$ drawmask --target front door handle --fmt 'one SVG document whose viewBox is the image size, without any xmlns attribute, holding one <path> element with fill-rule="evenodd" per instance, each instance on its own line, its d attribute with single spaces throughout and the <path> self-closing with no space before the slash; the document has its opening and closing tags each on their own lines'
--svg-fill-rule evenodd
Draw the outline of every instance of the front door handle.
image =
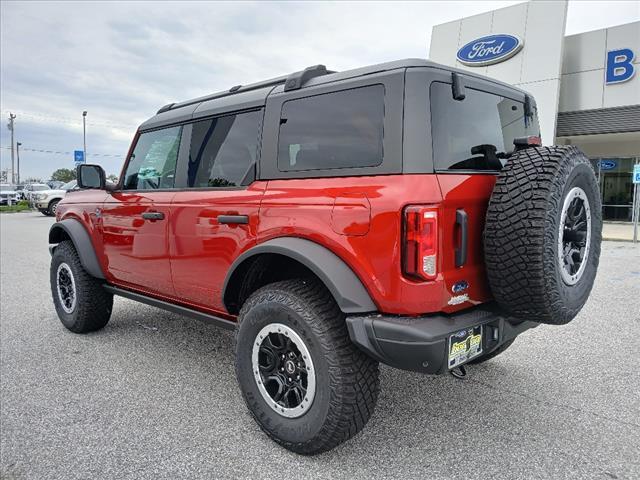
<svg viewBox="0 0 640 480">
<path fill-rule="evenodd" d="M 220 215 L 216 218 L 220 224 L 249 224 L 249 219 L 248 215 Z"/>
<path fill-rule="evenodd" d="M 152 211 L 148 211 L 150 212 L 146 212 L 142 213 L 142 218 L 146 220 L 154 221 L 159 220 L 163 220 L 165 217 L 164 213 L 160 212 Z"/>
</svg>

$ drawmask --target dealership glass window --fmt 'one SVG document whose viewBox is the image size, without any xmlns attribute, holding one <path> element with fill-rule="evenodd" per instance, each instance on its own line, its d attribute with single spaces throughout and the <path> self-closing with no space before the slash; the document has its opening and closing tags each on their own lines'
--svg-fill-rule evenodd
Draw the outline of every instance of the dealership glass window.
<svg viewBox="0 0 640 480">
<path fill-rule="evenodd" d="M 208 119 L 194 123 L 190 148 L 188 172 L 188 187 L 200 188 L 231 187 L 241 185 L 243 180 L 255 163 L 257 154 L 260 125 L 262 115 L 260 111 L 251 112 Z"/>
<path fill-rule="evenodd" d="M 298 99 L 285 102 L 282 109 L 278 146 L 278 167 L 280 171 L 293 171 L 346 168 L 378 166 L 382 163 L 383 153 L 384 85 L 373 85 L 369 86 Z"/>
<path fill-rule="evenodd" d="M 529 136 L 539 136 L 537 113 L 533 107 L 533 116 L 524 118 L 524 103 L 500 96 L 469 88 L 465 88 L 466 98 L 461 101 L 454 101 L 450 84 L 434 82 L 430 88 L 431 115 L 433 151 L 436 170 L 499 170 L 505 164 L 508 157 L 514 150 L 513 140 L 518 137 Z"/>
<path fill-rule="evenodd" d="M 143 133 L 139 137 L 134 150 L 129 160 L 124 178 L 124 190 L 149 190 L 167 188 L 173 188 L 176 164 L 182 131 L 182 126 L 177 126 Z"/>
<path fill-rule="evenodd" d="M 613 157 L 609 158 L 600 158 L 596 160 L 594 165 L 600 186 L 601 197 L 603 212 L 603 219 L 607 220 L 624 221 L 631 221 L 632 217 L 633 189 L 632 174 L 634 164 L 639 160 L 635 158 L 624 158 Z"/>
</svg>

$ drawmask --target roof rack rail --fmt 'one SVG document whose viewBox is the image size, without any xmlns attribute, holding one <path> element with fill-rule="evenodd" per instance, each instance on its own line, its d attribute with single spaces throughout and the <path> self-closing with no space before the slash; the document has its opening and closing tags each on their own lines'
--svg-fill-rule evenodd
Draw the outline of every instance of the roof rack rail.
<svg viewBox="0 0 640 480">
<path fill-rule="evenodd" d="M 293 73 L 287 78 L 284 88 L 284 91 L 288 91 L 300 89 L 306 83 L 311 79 L 320 76 L 330 73 L 334 73 L 335 72 L 328 71 L 324 65 L 316 65 L 314 66 L 308 67 L 301 71 Z"/>
<path fill-rule="evenodd" d="M 309 67 L 304 70 L 289 75 L 278 77 L 247 85 L 236 85 L 227 90 L 183 102 L 169 104 L 161 108 L 157 113 L 160 113 L 177 108 L 183 107 L 244 92 L 281 85 L 285 85 L 285 91 L 295 90 L 300 88 L 312 78 L 336 72 L 328 70 L 324 65 L 318 65 Z"/>
<path fill-rule="evenodd" d="M 165 105 L 158 110 L 157 113 L 158 114 L 165 112 L 171 109 L 175 104 L 175 102 L 174 102 L 166 105 Z"/>
</svg>

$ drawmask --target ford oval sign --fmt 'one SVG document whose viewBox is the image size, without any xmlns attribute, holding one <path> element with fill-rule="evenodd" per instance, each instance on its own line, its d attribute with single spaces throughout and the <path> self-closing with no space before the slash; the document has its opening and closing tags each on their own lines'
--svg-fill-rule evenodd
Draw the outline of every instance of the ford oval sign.
<svg viewBox="0 0 640 480">
<path fill-rule="evenodd" d="M 517 36 L 505 34 L 497 34 L 479 38 L 468 43 L 458 50 L 456 59 L 465 65 L 472 66 L 484 66 L 501 62 L 513 56 L 521 50 L 523 46 L 523 41 Z"/>
<path fill-rule="evenodd" d="M 614 160 L 600 160 L 599 164 L 601 170 L 612 170 L 616 169 L 618 163 Z"/>
</svg>

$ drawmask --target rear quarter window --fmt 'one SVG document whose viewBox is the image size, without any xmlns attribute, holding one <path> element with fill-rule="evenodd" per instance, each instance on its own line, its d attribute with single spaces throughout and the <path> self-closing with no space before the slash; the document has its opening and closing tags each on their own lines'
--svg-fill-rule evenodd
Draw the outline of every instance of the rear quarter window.
<svg viewBox="0 0 640 480">
<path fill-rule="evenodd" d="M 452 98 L 451 84 L 432 82 L 430 89 L 431 117 L 434 162 L 436 170 L 500 170 L 514 149 L 514 138 L 539 134 L 539 127 L 534 106 L 532 116 L 524 117 L 524 103 L 505 97 L 470 88 L 465 88 L 466 98 L 460 102 Z"/>
<path fill-rule="evenodd" d="M 283 105 L 281 115 L 278 142 L 278 170 L 283 171 L 317 170 L 379 166 L 383 161 L 384 85 L 374 85 L 370 86 L 287 101 Z"/>
</svg>

